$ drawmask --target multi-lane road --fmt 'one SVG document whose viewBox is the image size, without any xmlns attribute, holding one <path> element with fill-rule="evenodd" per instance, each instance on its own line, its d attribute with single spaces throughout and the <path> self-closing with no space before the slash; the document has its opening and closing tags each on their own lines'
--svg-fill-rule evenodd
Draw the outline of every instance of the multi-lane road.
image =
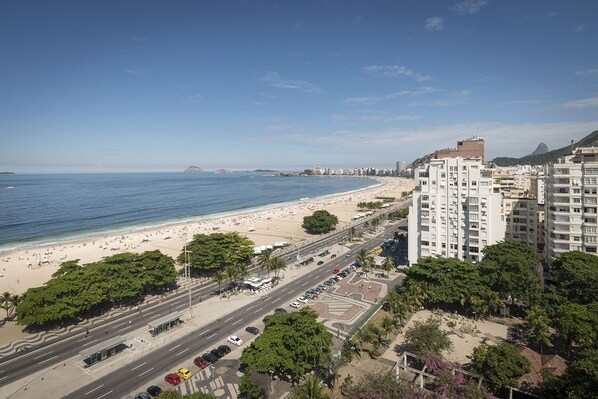
<svg viewBox="0 0 598 399">
<path fill-rule="evenodd" d="M 227 336 L 245 327 L 252 321 L 269 313 L 275 308 L 285 304 L 291 299 L 301 294 L 307 289 L 329 277 L 331 268 L 347 266 L 353 260 L 339 257 L 319 267 L 314 264 L 307 266 L 313 269 L 309 274 L 299 278 L 293 284 L 271 291 L 267 301 L 258 300 L 223 316 L 219 319 L 203 328 L 158 349 L 126 366 L 137 378 L 124 378 L 118 370 L 73 393 L 68 397 L 87 398 L 114 397 L 125 395 L 133 389 L 154 378 L 158 375 L 164 374 L 183 359 L 190 358 L 211 349 L 215 344 L 223 343 Z M 90 330 L 90 336 L 85 338 L 81 330 L 62 336 L 56 342 L 37 347 L 17 357 L 1 359 L 0 370 L 0 384 L 6 384 L 77 355 L 81 350 L 117 335 L 123 335 L 147 326 L 148 321 L 158 318 L 168 313 L 167 309 L 178 309 L 188 306 L 189 301 L 187 292 L 181 292 L 170 297 L 166 302 L 168 306 L 145 305 L 140 313 L 132 311 L 102 323 L 96 323 Z M 314 255 L 339 242 L 348 233 L 345 229 L 323 236 L 319 239 L 301 246 L 300 251 L 302 256 Z M 378 245 L 393 234 L 397 227 L 406 223 L 403 221 L 386 227 L 385 232 L 376 238 L 359 244 L 352 248 L 354 257 L 356 252 L 363 247 L 368 249 Z M 200 312 L 203 304 L 198 304 L 199 298 L 207 298 L 215 293 L 215 286 L 211 283 L 205 283 L 192 288 L 192 296 L 195 300 L 194 308 Z M 288 261 L 295 261 L 298 249 L 292 248 L 280 254 Z M 354 226 L 359 230 L 366 220 Z"/>
</svg>

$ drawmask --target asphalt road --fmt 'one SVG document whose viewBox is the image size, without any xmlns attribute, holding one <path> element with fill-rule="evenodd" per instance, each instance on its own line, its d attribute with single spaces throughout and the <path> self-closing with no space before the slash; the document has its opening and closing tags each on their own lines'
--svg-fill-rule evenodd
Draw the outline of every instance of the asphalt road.
<svg viewBox="0 0 598 399">
<path fill-rule="evenodd" d="M 89 327 L 89 337 L 84 337 L 85 328 L 77 329 L 73 332 L 64 334 L 51 341 L 32 347 L 28 350 L 0 360 L 0 383 L 5 384 L 18 380 L 49 366 L 66 360 L 77 355 L 81 350 L 118 335 L 125 335 L 129 332 L 146 327 L 149 322 L 167 314 L 172 310 L 189 308 L 188 292 L 186 291 L 169 296 L 159 307 L 154 304 L 141 306 L 141 313 L 133 310 Z M 300 249 L 292 248 L 278 252 L 276 256 L 281 256 L 288 262 L 296 261 L 298 252 L 304 260 L 309 255 L 316 255 L 348 235 L 346 228 L 321 237 L 311 242 L 301 245 Z M 301 287 L 321 282 L 330 272 L 331 268 L 349 265 L 350 260 L 337 258 L 317 268 L 313 264 L 306 267 L 314 267 L 314 272 L 298 281 Z M 216 294 L 217 286 L 211 282 L 206 282 L 192 288 L 194 311 L 200 314 L 202 306 L 198 304 L 199 300 Z M 297 296 L 306 290 L 294 290 L 292 295 L 284 289 L 274 290 L 268 301 L 271 306 L 267 309 L 262 309 L 264 315 L 290 298 Z M 352 260 L 360 248 L 365 245 L 369 248 L 379 245 L 380 241 L 376 239 L 361 244 L 353 250 Z M 213 324 L 208 328 L 215 336 L 226 337 L 229 333 L 220 331 L 218 326 Z M 247 317 L 244 312 L 253 310 L 242 308 L 224 318 L 236 321 L 237 314 Z M 406 224 L 404 220 L 386 229 L 390 237 L 398 226 Z M 379 214 L 353 224 L 357 231 L 362 230 L 365 222 Z M 251 321 L 259 316 L 257 310 L 249 314 Z M 174 356 L 171 363 L 179 362 Z M 155 369 L 166 370 L 168 369 L 156 366 Z M 158 359 L 159 364 L 168 359 Z M 243 326 L 240 321 L 234 325 Z M 169 358 L 164 353 L 160 356 Z M 321 258 L 316 257 L 315 263 Z M 140 385 L 137 380 L 135 386 Z M 209 340 L 206 344 L 212 345 Z M 294 289 L 299 286 L 294 284 Z M 237 327 L 230 331 L 236 331 Z"/>
<path fill-rule="evenodd" d="M 250 325 L 256 318 L 260 318 L 272 313 L 275 308 L 280 307 L 290 311 L 289 303 L 296 297 L 301 295 L 308 289 L 320 284 L 331 276 L 331 270 L 337 267 L 343 268 L 353 263 L 356 252 L 362 248 L 370 249 L 379 245 L 386 239 L 391 237 L 396 228 L 406 222 L 404 221 L 387 229 L 384 234 L 360 244 L 352 249 L 352 255 L 350 259 L 340 256 L 331 260 L 326 256 L 327 261 L 321 266 L 306 266 L 314 269 L 310 273 L 302 277 L 297 278 L 294 284 L 270 291 L 267 300 L 258 299 L 250 304 L 237 309 L 205 327 L 198 330 L 164 346 L 91 383 L 69 394 L 66 398 L 93 399 L 124 397 L 140 386 L 158 377 L 162 377 L 171 372 L 183 361 L 200 355 L 226 342 L 227 337 Z M 199 369 L 189 361 L 187 366 L 194 374 Z M 201 313 L 201 306 L 195 311 Z M 166 387 L 166 383 L 160 385 Z"/>
</svg>

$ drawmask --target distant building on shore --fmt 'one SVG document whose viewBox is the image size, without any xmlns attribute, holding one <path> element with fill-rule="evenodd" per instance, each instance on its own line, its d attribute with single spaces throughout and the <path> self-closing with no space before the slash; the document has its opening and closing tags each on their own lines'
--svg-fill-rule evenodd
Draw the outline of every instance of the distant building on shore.
<svg viewBox="0 0 598 399">
<path fill-rule="evenodd" d="M 480 137 L 473 137 L 468 139 L 457 141 L 457 149 L 444 149 L 435 151 L 434 158 L 438 159 L 462 157 L 463 158 L 481 158 L 481 162 L 484 162 L 485 145 L 484 138 Z"/>
</svg>

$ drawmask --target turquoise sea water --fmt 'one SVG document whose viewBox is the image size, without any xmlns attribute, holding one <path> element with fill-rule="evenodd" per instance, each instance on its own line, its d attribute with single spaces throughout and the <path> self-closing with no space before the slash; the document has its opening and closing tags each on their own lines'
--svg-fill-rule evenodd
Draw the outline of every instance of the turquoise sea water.
<svg viewBox="0 0 598 399">
<path fill-rule="evenodd" d="M 223 213 L 227 213 L 337 193 L 354 191 L 378 184 L 374 179 L 326 176 L 322 177 L 286 177 L 244 173 L 222 174 L 145 173 L 113 173 L 109 174 L 84 174 L 10 175 L 0 176 L 0 250 L 90 235 L 107 231 L 143 227 Z"/>
</svg>

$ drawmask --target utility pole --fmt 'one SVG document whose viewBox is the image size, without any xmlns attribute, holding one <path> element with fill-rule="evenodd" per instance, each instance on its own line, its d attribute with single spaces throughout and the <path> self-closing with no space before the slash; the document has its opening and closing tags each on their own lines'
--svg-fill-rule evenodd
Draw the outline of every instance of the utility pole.
<svg viewBox="0 0 598 399">
<path fill-rule="evenodd" d="M 191 251 L 187 251 L 187 246 L 186 243 L 184 247 L 185 255 L 185 275 L 187 280 L 188 286 L 189 309 L 189 319 L 193 318 L 192 298 L 191 291 L 191 283 L 190 270 L 189 253 L 193 252 Z"/>
</svg>

